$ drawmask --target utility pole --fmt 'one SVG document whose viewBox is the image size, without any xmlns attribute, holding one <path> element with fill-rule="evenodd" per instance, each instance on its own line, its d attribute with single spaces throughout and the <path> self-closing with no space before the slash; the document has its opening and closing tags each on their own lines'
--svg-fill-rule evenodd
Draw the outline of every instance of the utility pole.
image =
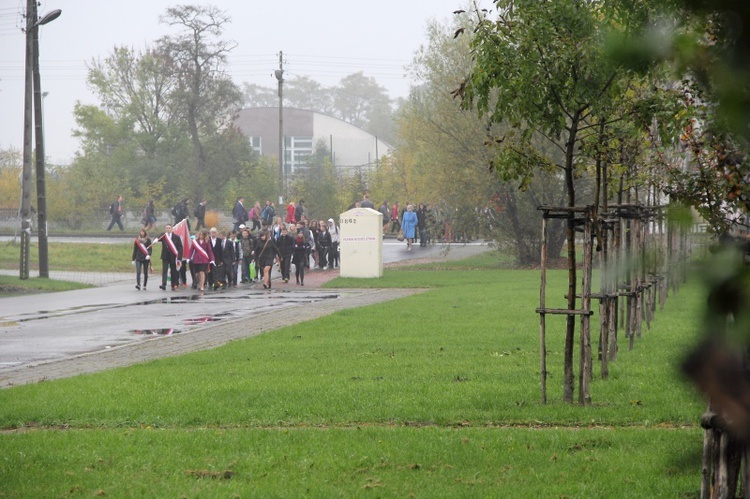
<svg viewBox="0 0 750 499">
<path fill-rule="evenodd" d="M 26 281 L 29 277 L 29 261 L 31 230 L 31 205 L 30 201 L 31 193 L 31 162 L 32 150 L 31 146 L 32 134 L 32 72 L 33 48 L 32 27 L 36 22 L 36 0 L 27 0 L 26 17 L 25 89 L 24 104 L 24 128 L 21 207 L 21 234 L 20 269 L 19 278 Z"/>
<path fill-rule="evenodd" d="M 39 25 L 44 24 L 57 17 L 52 18 L 47 16 L 35 23 L 33 30 L 33 65 L 34 109 L 34 131 L 36 150 L 36 159 L 37 211 L 38 223 L 37 230 L 38 244 L 39 278 L 49 278 L 48 249 L 47 213 L 45 170 L 45 150 L 44 143 L 42 98 L 39 57 Z M 36 2 L 35 3 L 34 19 L 37 19 Z"/>
<path fill-rule="evenodd" d="M 283 52 L 279 51 L 279 69 L 275 71 L 275 75 L 278 81 L 279 111 L 279 150 L 278 154 L 279 164 L 279 208 L 283 203 L 285 181 L 284 183 L 284 144 L 283 121 Z"/>
<path fill-rule="evenodd" d="M 36 149 L 36 162 L 38 214 L 39 268 L 40 277 L 49 278 L 47 235 L 44 138 L 42 116 L 42 96 L 39 69 L 39 43 L 38 34 L 39 26 L 49 23 L 61 15 L 61 9 L 53 10 L 40 19 L 38 17 L 36 0 L 27 0 L 26 19 L 25 93 L 24 100 L 24 137 L 21 208 L 22 229 L 21 234 L 20 279 L 29 279 L 29 263 L 31 228 L 31 206 L 30 202 L 31 188 L 31 172 L 32 102 L 32 93 L 33 97 Z"/>
</svg>

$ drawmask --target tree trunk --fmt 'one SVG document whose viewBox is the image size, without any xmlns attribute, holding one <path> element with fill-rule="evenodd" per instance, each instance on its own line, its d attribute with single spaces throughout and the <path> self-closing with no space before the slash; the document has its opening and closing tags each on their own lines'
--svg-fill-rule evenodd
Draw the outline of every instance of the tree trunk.
<svg viewBox="0 0 750 499">
<path fill-rule="evenodd" d="M 193 55 L 193 72 L 190 82 L 190 92 L 187 115 L 188 121 L 188 126 L 194 153 L 195 169 L 195 174 L 193 178 L 193 194 L 196 199 L 202 199 L 204 186 L 208 184 L 208 179 L 205 170 L 206 163 L 205 154 L 202 144 L 199 127 L 199 113 L 201 94 L 201 83 L 204 77 L 201 62 L 198 57 L 197 50 Z"/>
<path fill-rule="evenodd" d="M 575 337 L 575 315 L 567 314 L 564 353 L 564 375 L 563 402 L 573 403 L 575 379 L 573 364 Z M 575 228 L 575 213 L 570 211 L 567 221 L 567 231 L 568 275 L 567 308 L 572 311 L 576 309 L 576 292 L 577 282 L 576 259 Z M 568 139 L 566 144 L 565 179 L 569 208 L 574 208 L 576 202 L 574 180 L 574 156 L 577 132 L 581 112 L 579 111 L 574 114 L 570 125 Z"/>
</svg>

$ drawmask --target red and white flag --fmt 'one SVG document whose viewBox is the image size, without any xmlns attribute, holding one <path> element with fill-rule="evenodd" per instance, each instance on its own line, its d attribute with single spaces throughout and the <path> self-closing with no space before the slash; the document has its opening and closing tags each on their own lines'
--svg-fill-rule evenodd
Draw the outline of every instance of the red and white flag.
<svg viewBox="0 0 750 499">
<path fill-rule="evenodd" d="M 184 219 L 173 227 L 173 233 L 179 236 L 182 242 L 182 248 L 183 252 L 182 259 L 188 259 L 190 255 L 191 249 L 191 241 L 189 231 L 187 224 L 187 219 Z"/>
<path fill-rule="evenodd" d="M 174 243 L 171 238 L 171 234 L 165 233 L 158 239 L 160 239 L 167 243 L 167 245 L 172 253 L 179 259 L 179 257 L 177 249 Z"/>
<path fill-rule="evenodd" d="M 209 259 L 207 252 L 202 248 L 200 244 L 196 243 L 194 246 L 194 249 L 199 252 L 200 252 L 202 256 L 206 259 Z"/>
<path fill-rule="evenodd" d="M 135 238 L 135 243 L 139 249 L 144 255 L 148 257 L 149 255 L 148 249 L 146 247 L 138 238 Z"/>
</svg>

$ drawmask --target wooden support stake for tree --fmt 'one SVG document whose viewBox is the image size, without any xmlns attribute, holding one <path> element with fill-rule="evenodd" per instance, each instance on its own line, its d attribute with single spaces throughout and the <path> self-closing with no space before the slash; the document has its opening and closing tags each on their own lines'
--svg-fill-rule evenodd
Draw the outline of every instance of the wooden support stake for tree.
<svg viewBox="0 0 750 499">
<path fill-rule="evenodd" d="M 668 286 L 669 264 L 668 237 L 668 233 L 669 231 L 663 209 L 659 216 L 659 225 L 660 229 L 659 246 L 660 256 L 659 260 L 661 264 L 660 276 L 659 299 L 660 308 L 662 311 L 668 297 Z"/>
<path fill-rule="evenodd" d="M 610 287 L 614 296 L 609 304 L 610 308 L 609 314 L 610 318 L 609 332 L 610 352 L 609 360 L 613 362 L 617 360 L 619 347 L 618 333 L 618 329 L 620 321 L 619 310 L 619 305 L 621 302 L 617 293 L 620 285 L 620 272 L 616 272 L 611 278 Z M 618 222 L 612 224 L 612 246 L 610 259 L 614 258 L 616 264 L 608 266 L 617 268 L 618 264 L 622 262 L 621 257 L 620 241 L 621 225 L 619 219 Z"/>
<path fill-rule="evenodd" d="M 741 483 L 740 487 L 744 498 L 750 497 L 750 489 L 749 491 L 750 483 L 750 452 L 747 446 L 743 446 L 741 459 L 742 460 Z"/>
<path fill-rule="evenodd" d="M 590 405 L 591 401 L 590 388 L 590 382 L 593 376 L 590 334 L 590 313 L 584 313 L 581 317 L 580 352 L 579 395 L 579 404 L 584 405 Z M 591 292 L 591 284 L 593 261 L 593 237 L 591 212 L 588 211 L 584 223 L 583 252 L 583 270 L 581 300 L 581 309 L 585 312 L 590 312 Z"/>
<path fill-rule="evenodd" d="M 638 294 L 636 299 L 635 320 L 636 334 L 639 339 L 642 335 L 642 325 L 644 312 L 645 286 L 645 252 L 644 229 L 643 211 L 639 209 L 639 216 L 635 220 L 634 226 L 636 231 L 636 257 L 635 264 L 637 265 L 636 282 L 636 289 Z"/>
<path fill-rule="evenodd" d="M 634 269 L 633 270 L 634 261 L 633 224 L 632 220 L 626 220 L 627 233 L 625 243 L 625 249 L 627 257 L 626 281 L 628 293 L 626 301 L 627 309 L 625 321 L 626 323 L 626 335 L 629 341 L 629 349 L 631 352 L 634 348 L 635 326 L 635 298 L 637 291 L 637 287 Z"/>
<path fill-rule="evenodd" d="M 609 360 L 613 362 L 617 360 L 619 347 L 617 338 L 618 334 L 618 330 L 617 326 L 618 322 L 617 314 L 618 310 L 618 298 L 616 297 L 609 300 L 609 341 L 610 345 L 609 352 Z"/>
<path fill-rule="evenodd" d="M 547 397 L 546 380 L 547 376 L 546 361 L 546 313 L 540 313 L 540 369 L 541 379 L 542 401 L 543 405 L 547 403 Z M 542 221 L 541 265 L 540 305 L 540 309 L 544 310 L 546 307 L 546 280 L 547 258 L 547 239 L 548 235 L 547 220 L 546 216 L 543 216 Z"/>
<path fill-rule="evenodd" d="M 609 371 L 609 358 L 610 340 L 609 336 L 610 330 L 609 324 L 612 319 L 610 315 L 610 298 L 612 290 L 610 286 L 611 278 L 609 271 L 609 263 L 608 259 L 609 245 L 609 228 L 602 220 L 600 223 L 601 227 L 600 231 L 602 240 L 602 250 L 600 253 L 600 289 L 603 296 L 600 302 L 600 344 L 599 348 L 601 367 L 601 379 L 608 379 Z"/>
<path fill-rule="evenodd" d="M 701 499 L 710 499 L 711 495 L 713 471 L 712 467 L 714 443 L 714 429 L 704 429 L 702 457 L 701 460 L 701 491 L 700 495 Z"/>
<path fill-rule="evenodd" d="M 729 482 L 729 465 L 728 461 L 729 441 L 729 437 L 727 433 L 722 431 L 719 437 L 719 451 L 718 468 L 717 481 L 715 485 L 715 489 L 716 497 L 725 498 L 734 497 L 735 494 L 729 495 L 728 480 Z"/>
</svg>

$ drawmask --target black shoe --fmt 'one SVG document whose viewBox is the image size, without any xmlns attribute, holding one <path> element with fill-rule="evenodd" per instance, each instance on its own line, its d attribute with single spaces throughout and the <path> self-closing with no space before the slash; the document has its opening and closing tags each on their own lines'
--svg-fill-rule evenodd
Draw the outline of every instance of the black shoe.
<svg viewBox="0 0 750 499">
<path fill-rule="evenodd" d="M 161 285 L 158 287 L 162 290 L 166 290 L 166 286 L 165 285 Z"/>
<path fill-rule="evenodd" d="M 135 287 L 137 290 L 140 290 L 141 288 L 139 284 L 136 284 Z"/>
</svg>

